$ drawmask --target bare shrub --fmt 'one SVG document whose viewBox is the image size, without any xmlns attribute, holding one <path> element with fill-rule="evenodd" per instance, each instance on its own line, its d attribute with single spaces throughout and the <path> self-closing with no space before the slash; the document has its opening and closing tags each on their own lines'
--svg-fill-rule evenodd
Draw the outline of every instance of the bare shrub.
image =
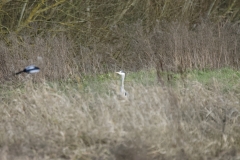
<svg viewBox="0 0 240 160">
<path fill-rule="evenodd" d="M 155 57 L 155 62 L 157 67 L 157 71 L 161 72 L 165 71 L 178 72 L 182 73 L 188 70 L 197 69 L 203 70 L 204 69 L 216 69 L 224 67 L 230 67 L 235 69 L 239 69 L 239 56 L 238 52 L 240 51 L 239 42 L 239 29 L 234 25 L 227 23 L 217 25 L 205 22 L 202 23 L 196 26 L 194 29 L 190 30 L 187 25 L 183 23 L 176 22 L 169 24 L 163 24 L 158 26 L 153 33 L 151 37 L 151 44 Z"/>
<path fill-rule="evenodd" d="M 224 24 L 216 25 L 203 23 L 198 26 L 193 30 L 189 30 L 187 26 L 180 23 L 174 23 L 166 26 L 170 26 L 169 30 L 159 28 L 154 32 L 152 40 L 153 49 L 156 54 L 160 55 L 166 69 L 166 70 L 179 71 L 179 68 L 185 69 L 205 69 L 203 68 L 215 69 L 225 67 L 239 68 L 239 61 L 238 63 L 239 55 L 237 54 L 239 51 L 238 41 L 239 43 L 238 28 L 228 23 Z"/>
<path fill-rule="evenodd" d="M 53 37 L 51 35 L 39 37 L 22 36 L 20 37 L 13 34 L 9 35 L 7 41 L 1 41 L 1 51 L 2 75 L 9 75 L 27 65 L 32 64 L 38 65 L 43 71 L 36 77 L 49 80 L 74 78 L 86 74 L 91 74 L 111 72 L 121 69 L 132 71 L 136 71 L 149 67 L 156 67 L 159 78 L 163 72 L 178 72 L 183 73 L 188 70 L 195 69 L 213 69 L 225 67 L 231 67 L 237 69 L 239 66 L 239 30 L 237 26 L 227 23 L 216 25 L 210 23 L 204 22 L 189 30 L 189 25 L 180 22 L 159 24 L 152 33 L 145 33 L 141 20 L 137 24 L 131 25 L 126 24 L 121 27 L 117 26 L 113 27 L 107 38 L 103 40 L 91 38 L 89 38 L 89 45 L 78 44 L 64 34 Z M 171 75 L 168 73 L 168 79 L 171 79 Z M 159 79 L 162 83 L 164 81 Z"/>
<path fill-rule="evenodd" d="M 37 75 L 35 80 L 39 79 L 39 78 L 51 80 L 56 79 L 61 79 L 72 76 L 73 72 L 76 67 L 72 58 L 73 53 L 73 49 L 71 45 L 71 41 L 67 41 L 65 36 L 54 37 L 38 38 L 34 38 L 26 36 L 19 37 L 13 34 L 8 37 L 9 43 L 1 43 L 1 47 L 4 52 L 1 52 L 3 67 L 5 64 L 5 76 L 12 78 L 12 75 L 16 72 L 23 69 L 26 66 L 32 64 L 39 66 L 42 71 Z"/>
<path fill-rule="evenodd" d="M 41 68 L 41 72 L 37 75 L 35 79 L 45 79 L 50 80 L 74 78 L 74 77 L 88 74 L 105 73 L 110 71 L 122 69 L 127 70 L 139 70 L 151 65 L 153 60 L 150 51 L 148 40 L 144 34 L 140 24 L 139 23 L 131 27 L 126 25 L 125 28 L 116 28 L 111 34 L 110 42 L 103 42 L 92 39 L 92 43 L 87 46 L 73 42 L 70 38 L 64 35 L 60 35 L 53 37 L 51 35 L 39 37 L 23 36 L 19 36 L 11 34 L 6 38 L 9 42 L 2 41 L 1 46 L 2 51 L 1 53 L 2 59 L 1 59 L 3 66 L 2 71 L 5 75 L 10 76 L 15 72 L 21 69 L 27 65 L 34 64 Z"/>
</svg>

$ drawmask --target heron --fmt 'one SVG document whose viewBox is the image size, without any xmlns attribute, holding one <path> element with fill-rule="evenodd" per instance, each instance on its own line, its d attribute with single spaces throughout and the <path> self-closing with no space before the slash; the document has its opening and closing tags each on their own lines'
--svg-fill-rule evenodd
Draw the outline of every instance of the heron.
<svg viewBox="0 0 240 160">
<path fill-rule="evenodd" d="M 25 67 L 23 70 L 16 73 L 14 74 L 17 75 L 25 72 L 26 73 L 30 74 L 39 72 L 40 70 L 40 68 L 33 65 L 32 65 Z"/>
<path fill-rule="evenodd" d="M 120 70 L 119 72 L 115 72 L 121 76 L 121 86 L 120 90 L 123 95 L 126 96 L 129 94 L 125 91 L 124 86 L 125 73 L 124 72 Z"/>
</svg>

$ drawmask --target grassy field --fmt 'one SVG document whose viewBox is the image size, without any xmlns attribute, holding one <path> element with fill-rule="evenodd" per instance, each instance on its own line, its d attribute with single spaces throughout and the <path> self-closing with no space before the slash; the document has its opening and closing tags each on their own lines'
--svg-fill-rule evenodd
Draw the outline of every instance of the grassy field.
<svg viewBox="0 0 240 160">
<path fill-rule="evenodd" d="M 182 80 L 180 75 L 175 74 L 172 82 L 164 87 L 157 83 L 155 70 L 148 70 L 127 74 L 125 85 L 126 89 L 129 93 L 129 98 L 125 99 L 118 95 L 120 81 L 118 76 L 113 73 L 95 76 L 90 76 L 62 82 L 47 82 L 43 81 L 36 84 L 29 80 L 20 85 L 2 86 L 0 90 L 1 101 L 0 108 L 0 150 L 0 160 L 14 159 L 21 160 L 31 159 L 38 160 L 58 159 L 85 160 L 164 160 L 173 159 L 180 160 L 193 159 L 197 160 L 208 159 L 224 160 L 229 159 L 240 159 L 239 111 L 240 89 L 240 72 L 226 68 L 220 70 L 192 71 L 187 74 L 186 79 Z"/>
<path fill-rule="evenodd" d="M 49 1 L 45 0 L 37 1 L 20 1 L 2 0 L 0 4 L 0 99 L 0 160 L 141 160 L 177 160 L 240 159 L 239 113 L 240 85 L 240 72 L 229 68 L 239 69 L 240 65 L 240 38 L 239 34 L 240 10 L 240 1 L 178 0 L 140 1 L 136 0 L 122 1 L 111 0 L 99 1 L 71 1 L 67 0 Z M 129 98 L 124 98 L 119 94 L 120 88 L 120 77 L 113 72 L 121 68 L 127 71 L 125 88 L 129 94 Z M 29 65 L 35 65 L 41 68 L 41 72 L 34 75 L 12 75 Z"/>
</svg>

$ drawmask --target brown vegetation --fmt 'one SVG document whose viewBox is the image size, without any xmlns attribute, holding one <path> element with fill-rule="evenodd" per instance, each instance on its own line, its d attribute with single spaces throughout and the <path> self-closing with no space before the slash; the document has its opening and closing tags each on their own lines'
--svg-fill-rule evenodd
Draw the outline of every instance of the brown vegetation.
<svg viewBox="0 0 240 160">
<path fill-rule="evenodd" d="M 100 160 L 105 159 L 128 160 L 201 159 L 239 159 L 239 93 L 239 82 L 233 85 L 234 90 L 222 92 L 223 85 L 213 78 L 212 84 L 207 87 L 199 83 L 188 79 L 186 72 L 193 69 L 218 69 L 224 67 L 239 69 L 240 54 L 239 1 L 207 0 L 162 0 L 158 1 L 150 0 L 143 1 L 135 0 L 124 1 L 108 0 L 82 1 L 66 0 L 46 1 L 14 1 L 2 0 L 0 4 L 0 66 L 0 80 L 2 84 L 0 88 L 0 159 L 67 159 Z M 148 68 L 155 68 L 160 83 L 164 84 L 163 75 L 167 73 L 167 78 L 171 80 L 172 74 L 177 72 L 181 74 L 184 83 L 178 81 L 175 87 L 163 87 L 159 85 L 149 86 L 138 85 L 134 80 L 131 85 L 127 85 L 130 96 L 128 100 L 120 101 L 115 94 L 108 94 L 116 83 L 109 81 L 105 82 L 106 92 L 99 94 L 90 85 L 89 92 L 81 90 L 85 76 L 117 71 L 121 68 L 127 71 L 136 71 Z M 41 68 L 41 72 L 27 80 L 26 75 L 12 76 L 16 72 L 31 64 L 35 64 Z M 65 83 L 61 86 L 62 79 L 76 84 Z"/>
<path fill-rule="evenodd" d="M 75 42 L 69 39 L 63 34 L 54 37 L 50 36 L 39 38 L 32 38 L 28 36 L 22 36 L 19 40 L 17 36 L 12 34 L 7 37 L 8 42 L 1 41 L 1 75 L 7 77 L 24 66 L 30 64 L 38 65 L 42 70 L 41 75 L 37 78 L 44 78 L 48 80 L 65 79 L 77 77 L 88 74 L 112 72 L 120 68 L 124 68 L 124 70 L 135 71 L 148 67 L 156 67 L 157 71 L 162 72 L 166 71 L 171 72 L 178 72 L 183 73 L 186 71 L 194 69 L 218 69 L 224 67 L 230 67 L 235 69 L 239 69 L 239 56 L 240 48 L 239 44 L 240 40 L 238 25 L 234 25 L 227 23 L 216 25 L 207 22 L 197 25 L 194 29 L 190 29 L 185 25 L 178 22 L 162 24 L 157 25 L 152 33 L 148 34 L 144 34 L 140 21 L 134 25 L 121 28 L 115 28 L 114 34 L 114 40 L 110 42 L 93 42 L 90 46 L 76 45 Z"/>
<path fill-rule="evenodd" d="M 177 159 L 181 160 L 186 159 L 233 159 L 239 157 L 239 101 L 240 97 L 232 92 L 224 93 L 221 92 L 221 85 L 217 81 L 213 81 L 214 88 L 208 89 L 198 82 L 188 81 L 187 87 L 180 84 L 175 88 L 162 89 L 160 86 L 144 86 L 134 84 L 127 87 L 131 94 L 129 100 L 123 101 L 118 100 L 115 95 L 110 96 L 108 95 L 96 96 L 95 92 L 82 93 L 70 86 L 65 86 L 65 91 L 61 90 L 58 85 L 50 86 L 43 83 L 34 86 L 29 80 L 22 90 L 10 90 L 8 95 L 1 93 L 2 102 L 0 106 L 1 126 L 0 132 L 1 136 L 0 142 L 1 146 L 1 159 L 103 159 L 129 160 L 138 159 Z M 105 86 L 107 89 L 112 82 L 108 82 Z M 240 85 L 235 85 L 236 90 L 240 88 Z"/>
<path fill-rule="evenodd" d="M 152 0 L 142 1 L 135 0 L 127 1 L 115 1 L 111 0 L 103 1 L 69 1 L 65 0 L 53 1 L 31 1 L 28 0 L 24 1 L 3 1 L 0 3 L 1 37 L 1 69 L 0 78 L 10 74 L 23 66 L 33 63 L 45 69 L 41 76 L 49 80 L 67 78 L 82 74 L 90 74 L 102 72 L 107 72 L 122 68 L 133 71 L 148 67 L 158 66 L 156 70 L 173 71 L 183 72 L 188 69 L 219 68 L 225 66 L 230 66 L 238 69 L 239 57 L 239 18 L 239 9 L 240 3 L 235 0 L 228 1 L 216 0 L 212 2 L 207 0 L 199 1 L 180 0 L 156 1 Z"/>
</svg>

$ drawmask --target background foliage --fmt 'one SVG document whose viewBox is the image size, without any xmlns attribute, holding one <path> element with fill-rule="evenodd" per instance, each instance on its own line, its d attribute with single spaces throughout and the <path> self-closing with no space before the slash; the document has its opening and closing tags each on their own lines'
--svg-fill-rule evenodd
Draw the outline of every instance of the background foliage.
<svg viewBox="0 0 240 160">
<path fill-rule="evenodd" d="M 176 2 L 175 0 L 145 0 L 147 1 L 133 0 L 126 1 L 118 0 L 54 0 L 44 0 L 34 1 L 24 0 L 20 1 L 4 0 L 0 4 L 1 64 L 2 64 L 1 75 L 9 75 L 20 67 L 32 63 L 39 65 L 47 70 L 42 76 L 49 79 L 53 79 L 66 78 L 70 76 L 89 73 L 93 74 L 99 72 L 109 72 L 121 68 L 134 71 L 147 67 L 155 67 L 160 71 L 166 70 L 176 72 L 182 72 L 188 69 L 219 68 L 225 66 L 229 66 L 234 68 L 238 68 L 239 54 L 239 42 L 240 2 L 236 0 L 216 0 L 212 1 L 204 0 L 180 0 Z"/>
</svg>

